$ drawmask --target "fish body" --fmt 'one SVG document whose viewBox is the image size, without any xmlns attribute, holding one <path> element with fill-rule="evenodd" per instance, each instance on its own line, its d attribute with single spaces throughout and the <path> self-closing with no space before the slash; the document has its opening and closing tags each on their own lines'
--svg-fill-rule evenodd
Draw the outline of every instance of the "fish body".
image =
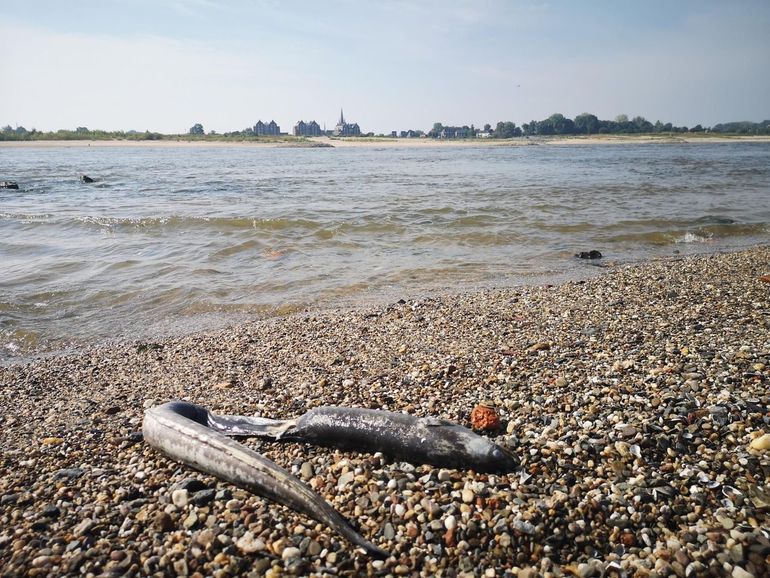
<svg viewBox="0 0 770 578">
<path fill-rule="evenodd" d="M 297 478 L 273 462 L 204 423 L 209 412 L 204 408 L 184 402 L 172 402 L 146 410 L 143 424 L 144 439 L 152 446 L 172 458 L 193 468 L 224 480 L 270 500 L 287 506 L 325 524 L 352 543 L 362 548 L 370 555 L 381 558 L 387 557 L 387 553 L 362 537 L 339 512 Z"/>
</svg>

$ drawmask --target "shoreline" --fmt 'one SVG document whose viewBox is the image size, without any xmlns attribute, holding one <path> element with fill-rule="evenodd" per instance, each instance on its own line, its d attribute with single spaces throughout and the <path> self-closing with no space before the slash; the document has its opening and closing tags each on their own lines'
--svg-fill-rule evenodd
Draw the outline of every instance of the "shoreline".
<svg viewBox="0 0 770 578">
<path fill-rule="evenodd" d="M 267 142 L 249 141 L 163 140 L 64 140 L 0 141 L 0 149 L 18 147 L 27 148 L 78 147 L 82 148 L 95 147 L 144 147 L 217 148 L 238 147 L 261 148 L 380 148 L 445 147 L 507 147 L 549 145 L 557 146 L 655 144 L 705 144 L 746 143 L 770 143 L 770 136 L 654 135 L 593 135 L 585 136 L 571 135 L 569 136 L 557 136 L 519 137 L 512 139 L 453 139 L 443 140 L 423 138 L 358 137 L 352 138 L 308 137 L 306 141 Z"/>
<path fill-rule="evenodd" d="M 664 259 L 613 267 L 597 276 L 553 286 L 529 286 L 440 295 L 384 305 L 335 311 L 311 311 L 158 342 L 101 346 L 0 369 L 4 455 L 0 475 L 0 564 L 9 575 L 152 574 L 242 575 L 251 571 L 321 575 L 332 566 L 342 575 L 508 571 L 514 575 L 597 575 L 618 567 L 630 574 L 712 572 L 761 577 L 770 551 L 761 529 L 770 527 L 770 491 L 763 482 L 770 471 L 770 424 L 770 317 L 767 310 L 770 246 L 735 252 Z M 380 564 L 360 555 L 331 531 L 295 513 L 166 460 L 137 440 L 143 408 L 174 398 L 187 398 L 217 412 L 290 418 L 318 405 L 373 407 L 449 419 L 466 425 L 473 405 L 491 399 L 505 423 L 495 440 L 512 448 L 523 464 L 518 472 L 498 476 L 390 462 L 376 456 L 304 446 L 248 443 L 266 456 L 300 476 L 392 556 Z M 197 479 L 207 493 L 174 493 L 173 484 Z"/>
</svg>

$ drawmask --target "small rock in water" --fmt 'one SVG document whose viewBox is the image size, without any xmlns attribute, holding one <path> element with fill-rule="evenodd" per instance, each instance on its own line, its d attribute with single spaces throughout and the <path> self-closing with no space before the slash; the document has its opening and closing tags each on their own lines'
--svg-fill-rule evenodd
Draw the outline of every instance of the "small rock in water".
<svg viewBox="0 0 770 578">
<path fill-rule="evenodd" d="M 84 183 L 93 183 L 94 181 L 94 179 L 86 175 L 82 175 L 80 178 L 80 180 Z"/>
<path fill-rule="evenodd" d="M 597 250 L 591 250 L 589 251 L 582 251 L 575 254 L 576 257 L 582 259 L 599 259 L 603 257 L 602 253 Z"/>
</svg>

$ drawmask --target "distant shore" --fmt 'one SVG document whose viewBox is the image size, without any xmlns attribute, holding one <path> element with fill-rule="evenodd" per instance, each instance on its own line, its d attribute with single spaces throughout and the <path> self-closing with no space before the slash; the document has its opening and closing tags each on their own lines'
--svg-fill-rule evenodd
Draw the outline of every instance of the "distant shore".
<svg viewBox="0 0 770 578">
<path fill-rule="evenodd" d="M 740 142 L 753 143 L 770 143 L 770 136 L 765 135 L 757 136 L 737 135 L 733 136 L 698 134 L 656 135 L 587 135 L 520 137 L 509 139 L 451 139 L 443 140 L 428 138 L 354 137 L 349 138 L 317 137 L 294 141 L 218 140 L 176 139 L 146 140 L 56 140 L 0 141 L 0 148 L 18 147 L 33 148 L 66 147 L 197 147 L 312 148 L 334 147 L 339 148 L 370 148 L 453 147 L 566 145 L 570 146 L 589 145 L 668 144 L 711 144 Z"/>
</svg>

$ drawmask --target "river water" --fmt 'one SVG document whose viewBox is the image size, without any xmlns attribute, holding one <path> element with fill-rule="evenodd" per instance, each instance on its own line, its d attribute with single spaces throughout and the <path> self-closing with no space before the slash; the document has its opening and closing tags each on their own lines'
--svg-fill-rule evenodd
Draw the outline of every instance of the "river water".
<svg viewBox="0 0 770 578">
<path fill-rule="evenodd" d="M 437 290 L 458 290 L 556 280 L 589 274 L 597 263 L 575 259 L 574 253 L 594 249 L 605 254 L 600 262 L 641 260 L 674 253 L 713 252 L 770 241 L 770 143 L 713 143 L 502 147 L 376 147 L 323 148 L 193 147 L 0 147 L 0 178 L 18 181 L 20 190 L 0 190 L 0 361 L 105 339 L 142 339 L 222 325 L 245 318 L 353 301 L 410 298 Z M 81 173 L 97 179 L 89 185 L 78 181 Z"/>
</svg>

